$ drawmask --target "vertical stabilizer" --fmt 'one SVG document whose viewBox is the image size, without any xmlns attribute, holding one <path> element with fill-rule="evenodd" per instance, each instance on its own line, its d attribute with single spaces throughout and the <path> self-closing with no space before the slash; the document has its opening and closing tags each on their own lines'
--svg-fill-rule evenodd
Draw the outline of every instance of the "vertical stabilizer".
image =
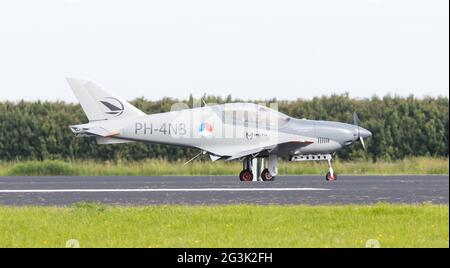
<svg viewBox="0 0 450 268">
<path fill-rule="evenodd" d="M 144 113 L 126 101 L 105 89 L 96 83 L 90 80 L 75 78 L 66 78 L 76 97 L 79 101 L 86 115 L 90 121 L 108 120 L 146 115 Z"/>
</svg>

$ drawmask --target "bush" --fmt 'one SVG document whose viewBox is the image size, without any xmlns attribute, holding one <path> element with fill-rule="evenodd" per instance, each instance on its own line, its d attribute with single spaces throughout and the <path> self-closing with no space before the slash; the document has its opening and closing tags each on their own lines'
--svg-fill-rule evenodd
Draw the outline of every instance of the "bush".
<svg viewBox="0 0 450 268">
<path fill-rule="evenodd" d="M 388 161 L 420 156 L 429 157 L 448 157 L 449 147 L 449 97 L 424 98 L 391 96 L 380 98 L 375 96 L 369 99 L 355 99 L 345 94 L 319 97 L 307 100 L 278 101 L 280 111 L 292 117 L 353 123 L 352 114 L 357 111 L 361 119 L 361 126 L 372 131 L 373 136 L 366 140 L 367 152 L 363 152 L 360 145 L 356 144 L 338 152 L 339 158 L 344 160 L 369 159 L 376 161 L 384 160 Z M 61 102 L 14 102 L 2 101 L 0 105 L 0 161 L 21 161 L 55 159 L 71 160 L 133 161 L 154 158 L 167 158 L 170 162 L 192 157 L 198 153 L 196 149 L 157 144 L 150 145 L 141 142 L 98 146 L 93 138 L 76 138 L 67 126 L 74 124 L 80 124 L 88 121 L 80 105 Z M 141 99 L 133 101 L 134 105 L 146 113 L 150 114 L 169 111 L 172 104 L 177 103 L 176 99 L 166 98 L 156 101 Z M 240 101 L 236 99 L 223 99 L 212 96 L 205 96 L 206 103 L 218 103 Z M 256 103 L 269 103 L 277 100 L 255 100 Z M 191 105 L 193 103 L 183 100 L 185 104 Z"/>
</svg>

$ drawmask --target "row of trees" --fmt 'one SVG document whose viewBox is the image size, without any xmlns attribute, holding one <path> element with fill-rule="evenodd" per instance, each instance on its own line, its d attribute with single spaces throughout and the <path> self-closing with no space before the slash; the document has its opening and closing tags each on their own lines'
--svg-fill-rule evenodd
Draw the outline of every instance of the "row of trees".
<svg viewBox="0 0 450 268">
<path fill-rule="evenodd" d="M 412 96 L 402 97 L 386 96 L 382 98 L 358 99 L 350 98 L 347 94 L 318 97 L 311 100 L 282 101 L 272 100 L 264 102 L 277 102 L 280 111 L 293 117 L 320 120 L 332 120 L 352 123 L 352 113 L 357 110 L 362 126 L 372 131 L 373 136 L 366 141 L 368 149 L 366 153 L 357 145 L 344 149 L 338 153 L 341 158 L 348 159 L 366 157 L 376 160 L 381 159 L 400 159 L 410 156 L 433 156 L 448 157 L 449 147 L 449 101 L 447 97 L 417 99 Z M 79 104 L 60 102 L 22 102 L 0 102 L 0 160 L 26 160 L 67 159 L 138 160 L 157 157 L 172 160 L 187 158 L 196 154 L 196 150 L 171 146 L 137 143 L 110 145 L 97 145 L 94 138 L 75 138 L 67 126 L 88 122 Z M 180 100 L 167 98 L 157 101 L 151 101 L 140 98 L 131 102 L 146 113 L 155 113 L 169 111 L 172 105 Z M 206 102 L 213 103 L 236 102 L 241 100 L 211 96 L 205 96 Z M 192 97 L 182 102 L 192 106 Z M 260 103 L 265 101 L 255 101 Z"/>
</svg>

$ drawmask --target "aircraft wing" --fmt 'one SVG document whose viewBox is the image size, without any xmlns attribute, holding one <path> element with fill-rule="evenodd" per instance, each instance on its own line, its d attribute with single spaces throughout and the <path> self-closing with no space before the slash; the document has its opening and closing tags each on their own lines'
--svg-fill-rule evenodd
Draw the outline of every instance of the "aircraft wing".
<svg viewBox="0 0 450 268">
<path fill-rule="evenodd" d="M 236 159 L 246 156 L 256 154 L 261 152 L 265 150 L 267 150 L 267 148 L 263 147 L 261 147 L 250 150 L 244 151 L 243 151 L 231 156 L 230 157 L 226 159 L 226 161 L 230 161 Z"/>
<path fill-rule="evenodd" d="M 314 143 L 313 141 L 290 141 L 292 142 L 287 142 L 278 144 L 271 152 L 274 153 L 283 154 L 281 155 L 288 154 L 296 154 L 296 150 L 297 152 L 300 148 L 308 145 Z"/>
<path fill-rule="evenodd" d="M 263 152 L 263 151 L 276 152 L 282 152 L 298 150 L 299 148 L 313 143 L 313 141 L 289 141 L 291 142 L 286 142 L 278 144 L 260 147 L 253 149 L 240 152 L 227 158 L 226 161 L 228 161 L 251 155 L 257 154 Z"/>
</svg>

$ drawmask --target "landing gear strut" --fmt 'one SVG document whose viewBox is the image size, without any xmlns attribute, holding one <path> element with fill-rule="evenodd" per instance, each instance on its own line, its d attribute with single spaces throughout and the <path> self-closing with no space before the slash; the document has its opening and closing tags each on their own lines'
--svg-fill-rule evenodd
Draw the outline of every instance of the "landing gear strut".
<svg viewBox="0 0 450 268">
<path fill-rule="evenodd" d="M 331 158 L 326 161 L 328 161 L 329 171 L 326 175 L 326 180 L 329 181 L 333 181 L 337 180 L 337 175 L 338 174 L 334 173 L 331 162 Z"/>
<path fill-rule="evenodd" d="M 249 157 L 245 157 L 243 161 L 243 169 L 240 173 L 239 177 L 241 181 L 250 182 L 248 181 L 253 181 L 254 177 L 252 170 L 252 159 Z"/>
<path fill-rule="evenodd" d="M 254 158 L 249 156 L 244 158 L 243 163 L 243 169 L 240 174 L 239 177 L 241 181 L 273 181 L 277 172 L 276 165 L 277 165 L 276 156 L 269 157 L 268 164 L 268 168 L 264 168 L 265 163 L 265 159 L 261 157 Z"/>
</svg>

